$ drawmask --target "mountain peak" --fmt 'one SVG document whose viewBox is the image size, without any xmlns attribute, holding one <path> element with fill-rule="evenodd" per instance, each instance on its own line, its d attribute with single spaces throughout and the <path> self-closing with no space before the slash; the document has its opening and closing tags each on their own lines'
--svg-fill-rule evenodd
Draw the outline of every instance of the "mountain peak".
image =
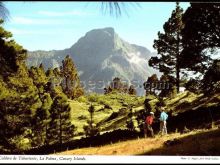
<svg viewBox="0 0 220 165">
<path fill-rule="evenodd" d="M 114 38 L 115 32 L 114 28 L 110 27 L 105 27 L 107 28 L 94 29 L 86 33 L 87 38 L 88 36 L 92 37 L 91 36 L 93 37 L 95 34 L 95 36 L 100 35 L 102 35 L 100 36 L 106 35 L 106 37 Z"/>
<path fill-rule="evenodd" d="M 81 37 L 73 47 L 77 47 L 81 45 L 93 45 L 94 49 L 102 49 L 102 50 L 106 48 L 106 49 L 110 50 L 114 49 L 115 41 L 116 36 L 117 38 L 117 34 L 115 32 L 114 28 L 110 27 L 106 27 L 104 28 L 94 29 L 90 31 L 87 32 L 84 37 Z"/>
<path fill-rule="evenodd" d="M 115 34 L 115 32 L 114 28 L 110 27 L 105 27 L 107 28 L 99 29 L 105 31 L 106 31 L 113 34 L 114 32 Z"/>
</svg>

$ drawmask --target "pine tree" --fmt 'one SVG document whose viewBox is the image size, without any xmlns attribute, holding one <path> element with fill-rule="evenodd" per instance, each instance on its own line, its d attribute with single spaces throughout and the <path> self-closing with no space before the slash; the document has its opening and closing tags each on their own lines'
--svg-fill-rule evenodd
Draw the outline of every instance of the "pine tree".
<svg viewBox="0 0 220 165">
<path fill-rule="evenodd" d="M 216 92 L 220 91 L 219 89 L 220 75 L 220 60 L 214 60 L 212 66 L 211 65 L 205 74 L 202 80 L 201 81 L 201 85 L 202 83 L 201 87 L 205 94 L 212 94 Z"/>
<path fill-rule="evenodd" d="M 52 100 L 49 94 L 50 93 L 44 93 L 44 94 L 41 100 L 42 104 L 42 106 L 37 109 L 34 117 L 33 126 L 32 125 L 33 129 L 34 137 L 33 141 L 33 145 L 38 146 L 39 146 L 43 145 L 48 144 L 48 135 L 47 137 L 48 131 L 48 127 L 50 114 L 49 111 L 51 107 L 53 101 Z"/>
<path fill-rule="evenodd" d="M 93 105 L 90 105 L 89 110 L 88 108 L 89 115 L 90 113 L 90 118 L 87 122 L 87 125 L 84 125 L 83 129 L 84 129 L 86 136 L 90 136 L 89 137 L 97 135 L 99 133 L 99 129 L 94 122 L 93 116 L 94 116 L 95 109 Z"/>
<path fill-rule="evenodd" d="M 215 51 L 219 49 L 220 45 L 220 25 L 219 27 L 220 14 L 219 12 L 220 4 L 214 2 L 206 3 L 200 2 L 202 3 L 190 3 L 190 6 L 185 12 L 182 19 L 185 25 L 182 31 L 183 41 L 183 45 L 184 47 L 182 55 L 186 62 L 184 63 L 187 68 L 191 71 L 198 73 L 204 74 L 212 64 L 213 61 L 212 56 L 215 52 Z"/>
<path fill-rule="evenodd" d="M 71 123 L 70 112 L 71 109 L 67 101 L 67 100 L 68 99 L 63 96 L 58 96 L 60 95 L 56 96 L 50 110 L 50 117 L 51 121 L 49 123 L 48 136 L 50 143 L 57 143 L 62 144 L 62 143 L 70 140 L 73 138 L 76 127 Z"/>
<path fill-rule="evenodd" d="M 108 86 L 104 88 L 104 93 L 107 94 L 113 92 L 125 93 L 129 93 L 129 85 L 127 83 L 120 81 L 122 80 L 118 77 L 115 77 L 110 84 L 109 86 L 108 84 Z"/>
<path fill-rule="evenodd" d="M 24 149 L 30 148 L 31 140 L 31 129 L 32 131 L 31 123 L 33 115 L 36 110 L 41 104 L 40 99 L 39 99 L 36 86 L 34 86 L 33 80 L 29 76 L 27 67 L 25 64 L 25 60 L 27 56 L 27 52 L 22 46 L 18 45 L 15 41 L 11 39 L 12 35 L 11 33 L 6 31 L 3 27 L 0 27 L 0 65 L 1 63 L 0 72 L 0 83 L 1 81 L 0 90 L 5 94 L 0 95 L 0 99 L 1 119 L 0 126 L 2 130 L 0 133 L 1 139 L 1 144 L 5 149 L 9 149 L 12 152 L 19 152 Z M 1 24 L 4 22 L 0 21 L 0 23 Z M 24 145 L 24 140 L 26 140 Z"/>
<path fill-rule="evenodd" d="M 156 74 L 151 75 L 153 76 L 148 77 L 148 79 L 145 85 L 146 92 L 146 96 L 149 92 L 151 94 L 155 94 L 155 91 L 157 86 L 158 78 Z M 151 90 L 154 89 L 154 91 Z"/>
<path fill-rule="evenodd" d="M 46 92 L 49 92 L 52 98 L 53 98 L 57 95 L 59 94 L 59 95 L 61 94 L 62 96 L 63 93 L 61 85 L 62 79 L 61 71 L 57 68 L 51 69 L 53 68 L 48 68 L 48 70 L 46 72 L 47 82 L 44 87 Z"/>
<path fill-rule="evenodd" d="M 179 92 L 180 83 L 181 61 L 181 53 L 183 49 L 182 40 L 181 30 L 182 30 L 184 26 L 182 21 L 183 9 L 180 7 L 178 2 L 177 2 L 175 11 L 174 9 L 172 13 L 172 14 L 168 21 L 164 24 L 163 28 L 164 30 L 164 34 L 160 32 L 158 32 L 158 40 L 156 40 L 155 39 L 153 47 L 158 50 L 157 51 L 160 56 L 158 57 L 152 57 L 149 61 L 149 65 L 155 68 L 160 70 L 160 72 L 162 72 L 167 75 L 171 75 L 175 73 L 177 91 Z"/>
<path fill-rule="evenodd" d="M 16 43 L 12 38 L 12 33 L 5 30 L 1 25 L 3 24 L 3 20 L 0 19 L 0 58 L 0 63 L 2 64 L 0 68 L 0 74 L 4 76 L 6 76 L 10 74 L 11 73 L 16 72 L 19 66 L 19 63 L 23 61 L 27 56 L 27 51 L 21 46 Z"/>
<path fill-rule="evenodd" d="M 137 93 L 135 89 L 134 85 L 131 85 L 128 90 L 128 94 L 132 95 L 136 95 Z"/>
<path fill-rule="evenodd" d="M 175 78 L 172 76 L 163 74 L 160 78 L 160 82 L 164 83 L 163 84 L 163 88 L 162 88 L 160 93 L 159 96 L 160 97 L 168 97 L 171 92 L 172 94 L 172 90 L 175 83 Z"/>
<path fill-rule="evenodd" d="M 47 77 L 45 73 L 44 68 L 42 64 L 41 63 L 39 67 L 36 67 L 32 66 L 29 70 L 29 76 L 32 78 L 35 85 L 38 89 L 40 93 L 43 93 L 44 92 L 44 88 L 48 81 Z"/>
<path fill-rule="evenodd" d="M 63 88 L 64 93 L 69 97 L 67 98 L 72 98 L 70 99 L 76 98 L 82 95 L 83 95 L 84 92 L 81 86 L 79 78 L 76 67 L 69 55 L 68 54 L 62 62 L 61 73 L 61 74 L 64 79 L 62 86 Z"/>
</svg>

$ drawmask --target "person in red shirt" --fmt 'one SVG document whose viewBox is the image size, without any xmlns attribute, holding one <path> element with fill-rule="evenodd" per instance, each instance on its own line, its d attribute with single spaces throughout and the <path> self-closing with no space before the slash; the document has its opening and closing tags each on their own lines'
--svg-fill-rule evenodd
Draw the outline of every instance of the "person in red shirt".
<svg viewBox="0 0 220 165">
<path fill-rule="evenodd" d="M 154 132 L 152 126 L 152 125 L 154 118 L 154 113 L 152 112 L 150 112 L 150 115 L 146 117 L 145 123 L 146 125 L 145 134 L 145 138 L 147 136 L 147 132 L 150 131 L 151 138 L 152 137 L 154 137 Z"/>
</svg>

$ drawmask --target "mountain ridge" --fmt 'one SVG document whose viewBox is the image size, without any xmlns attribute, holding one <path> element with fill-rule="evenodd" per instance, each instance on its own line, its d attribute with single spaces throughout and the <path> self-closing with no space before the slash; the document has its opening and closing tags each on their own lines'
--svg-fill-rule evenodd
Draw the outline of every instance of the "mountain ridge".
<svg viewBox="0 0 220 165">
<path fill-rule="evenodd" d="M 94 82 L 101 81 L 105 82 L 105 85 L 115 77 L 119 77 L 129 83 L 132 81 L 138 81 L 138 84 L 142 85 L 143 82 L 146 81 L 147 77 L 154 73 L 160 73 L 148 66 L 148 61 L 152 54 L 147 48 L 135 44 L 131 44 L 121 39 L 119 35 L 115 32 L 114 28 L 110 27 L 99 29 L 95 29 L 88 31 L 85 35 L 78 39 L 78 41 L 69 48 L 63 50 L 39 51 L 29 51 L 28 53 L 27 66 L 38 66 L 41 62 L 46 69 L 51 68 L 59 67 L 61 63 L 65 56 L 69 54 L 75 63 L 79 73 L 81 81 L 87 82 L 87 90 L 88 88 L 88 81 L 92 81 Z M 95 92 L 99 92 L 103 91 L 104 85 L 99 89 L 95 89 Z"/>
</svg>

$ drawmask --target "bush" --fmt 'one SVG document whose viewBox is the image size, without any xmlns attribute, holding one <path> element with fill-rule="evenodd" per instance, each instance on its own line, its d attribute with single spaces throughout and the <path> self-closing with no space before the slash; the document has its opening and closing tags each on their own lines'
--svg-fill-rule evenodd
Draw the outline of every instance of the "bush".
<svg viewBox="0 0 220 165">
<path fill-rule="evenodd" d="M 89 137 L 95 136 L 99 134 L 100 131 L 96 124 L 92 123 L 94 124 L 90 125 L 87 123 L 87 124 L 83 126 L 83 130 L 84 130 L 86 136 Z"/>
<path fill-rule="evenodd" d="M 118 113 L 121 115 L 123 115 L 127 113 L 127 108 L 120 108 Z"/>
<path fill-rule="evenodd" d="M 110 105 L 106 104 L 104 105 L 104 109 L 112 109 L 112 107 Z"/>
<path fill-rule="evenodd" d="M 103 105 L 109 105 L 110 107 L 110 102 L 106 100 L 99 99 L 99 101 L 98 102 Z"/>
<path fill-rule="evenodd" d="M 16 149 L 13 150 L 16 152 L 21 152 L 27 150 L 29 150 L 31 147 L 31 140 L 28 138 L 23 137 L 25 136 L 20 135 L 18 136 L 16 136 L 12 138 L 9 140 L 11 144 L 11 145 L 15 146 Z"/>
<path fill-rule="evenodd" d="M 201 81 L 193 79 L 190 79 L 189 81 L 185 83 L 185 86 L 186 90 L 187 90 L 194 93 L 199 94 L 201 91 L 201 84 L 202 86 Z"/>
<path fill-rule="evenodd" d="M 90 94 L 88 97 L 88 101 L 93 102 L 97 102 L 98 100 L 98 95 L 96 94 Z"/>
<path fill-rule="evenodd" d="M 77 101 L 83 103 L 87 103 L 88 100 L 87 99 L 85 96 L 79 96 L 81 97 L 77 98 Z"/>
</svg>

